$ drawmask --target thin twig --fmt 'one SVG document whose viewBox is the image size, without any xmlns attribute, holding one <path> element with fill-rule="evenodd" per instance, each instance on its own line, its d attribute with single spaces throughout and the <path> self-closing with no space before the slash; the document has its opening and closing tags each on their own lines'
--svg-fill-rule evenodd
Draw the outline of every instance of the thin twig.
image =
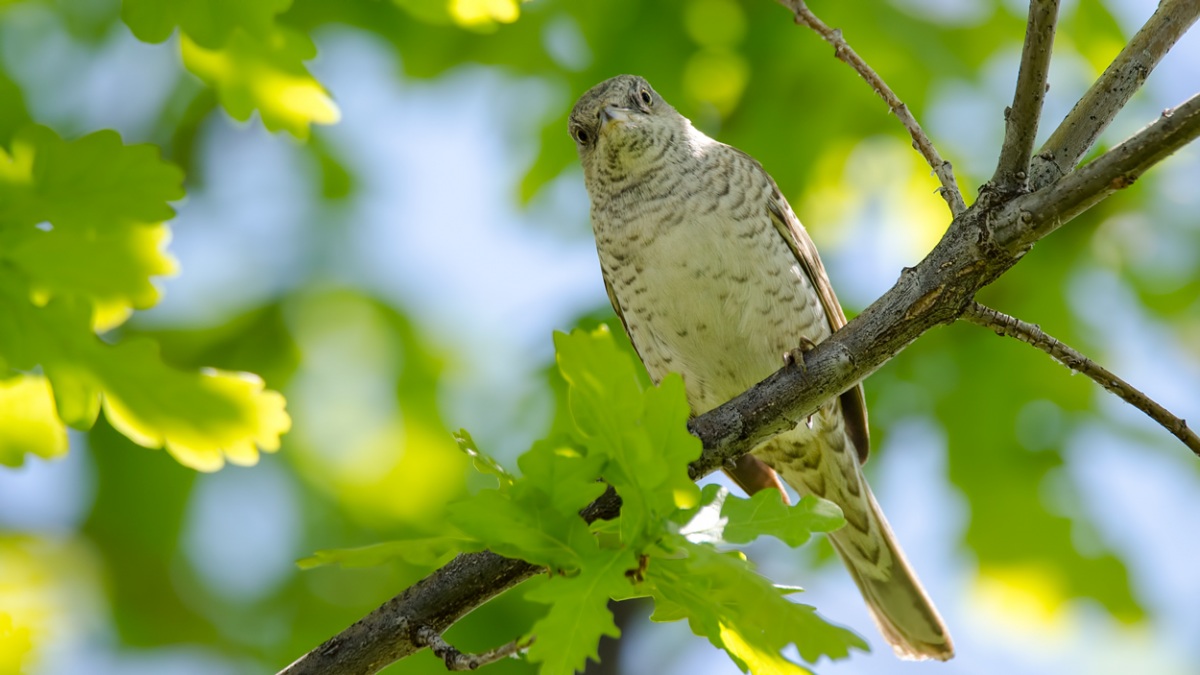
<svg viewBox="0 0 1200 675">
<path fill-rule="evenodd" d="M 443 659 L 448 670 L 453 671 L 475 670 L 482 666 L 501 660 L 529 647 L 535 641 L 532 637 L 526 641 L 512 641 L 489 651 L 477 654 L 468 654 L 460 651 L 445 641 L 435 629 L 428 627 L 423 627 L 417 632 L 418 639 L 431 649 L 436 656 Z"/>
<path fill-rule="evenodd" d="M 793 12 L 796 23 L 808 26 L 835 48 L 835 56 L 852 67 L 874 90 L 908 131 L 913 140 L 913 146 L 925 159 L 941 183 L 940 193 L 947 203 L 953 216 L 957 216 L 966 208 L 950 162 L 943 159 L 908 108 L 873 69 L 850 47 L 842 35 L 840 29 L 833 29 L 821 21 L 807 6 L 803 0 L 779 0 L 782 4 Z"/>
<path fill-rule="evenodd" d="M 1186 421 L 1177 417 L 1139 390 L 1071 347 L 1044 332 L 1038 325 L 1028 323 L 975 302 L 969 305 L 961 318 L 971 323 L 993 330 L 999 335 L 1015 338 L 1041 350 L 1069 369 L 1086 375 L 1107 390 L 1143 412 L 1174 435 L 1200 457 L 1200 439 L 1187 425 Z"/>
<path fill-rule="evenodd" d="M 1138 90 L 1161 59 L 1200 16 L 1200 0 L 1162 0 L 1155 12 L 1078 102 L 1038 152 L 1031 167 L 1031 189 L 1037 190 L 1059 179 L 1071 171 L 1133 94 Z"/>
<path fill-rule="evenodd" d="M 1017 255 L 1047 234 L 1116 191 L 1130 186 L 1149 168 L 1200 136 L 1200 94 L 1196 94 L 1176 108 L 1165 110 L 1159 118 L 1101 156 L 1069 174 L 1052 186 L 1013 201 L 1001 210 L 1019 212 L 1019 218 L 1002 217 L 998 219 L 992 235 L 999 241 L 1003 241 L 1010 252 Z"/>
<path fill-rule="evenodd" d="M 1005 136 L 998 163 L 992 182 L 998 188 L 1006 192 L 1023 191 L 1027 188 L 1031 156 L 1047 87 L 1047 76 L 1056 28 L 1059 0 L 1031 0 L 1028 15 L 1028 22 L 1019 71 L 1012 106 L 1006 110 L 1006 125 Z"/>
</svg>

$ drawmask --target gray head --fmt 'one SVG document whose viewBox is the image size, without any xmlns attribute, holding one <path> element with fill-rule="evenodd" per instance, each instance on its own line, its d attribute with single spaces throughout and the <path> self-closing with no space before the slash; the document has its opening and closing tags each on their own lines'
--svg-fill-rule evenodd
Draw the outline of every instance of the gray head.
<svg viewBox="0 0 1200 675">
<path fill-rule="evenodd" d="M 569 116 L 569 132 L 575 142 L 589 184 L 599 181 L 619 182 L 659 166 L 667 149 L 676 147 L 682 150 L 692 130 L 690 122 L 663 100 L 643 78 L 632 75 L 619 75 L 594 86 L 580 97 Z"/>
</svg>

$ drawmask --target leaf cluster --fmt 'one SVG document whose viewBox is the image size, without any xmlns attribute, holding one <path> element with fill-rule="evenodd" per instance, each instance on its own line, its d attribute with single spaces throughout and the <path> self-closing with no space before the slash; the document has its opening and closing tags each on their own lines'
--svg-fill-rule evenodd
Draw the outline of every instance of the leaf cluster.
<svg viewBox="0 0 1200 675">
<path fill-rule="evenodd" d="M 334 562 L 349 565 L 376 564 L 392 557 L 417 565 L 454 552 L 486 549 L 546 568 L 551 578 L 526 593 L 526 599 L 549 606 L 548 613 L 531 628 L 535 640 L 527 655 L 545 674 L 580 671 L 589 659 L 596 659 L 599 639 L 621 634 L 608 607 L 609 601 L 648 596 L 655 601 L 654 621 L 687 620 L 692 630 L 726 652 L 740 668 L 757 672 L 808 672 L 781 654 L 792 643 L 805 661 L 814 662 L 821 656 L 844 658 L 852 647 L 866 650 L 866 644 L 851 631 L 828 623 L 810 607 L 789 601 L 786 595 L 798 589 L 780 588 L 755 572 L 751 562 L 728 545 L 750 542 L 764 533 L 797 547 L 814 533 L 832 531 L 845 523 L 836 505 L 810 496 L 789 507 L 773 489 L 742 500 L 711 484 L 702 491 L 688 478 L 687 464 L 699 456 L 700 442 L 687 431 L 688 408 L 681 379 L 671 375 L 658 386 L 643 386 L 627 353 L 619 349 L 607 328 L 555 335 L 558 371 L 566 382 L 571 424 L 567 433 L 538 441 L 518 459 L 521 476 L 514 476 L 478 449 L 467 434 L 459 433 L 460 446 L 474 457 L 478 469 L 497 478 L 498 485 L 451 504 L 443 536 L 390 542 L 352 551 L 324 551 L 302 562 L 305 567 Z M 621 515 L 610 521 L 587 522 L 579 512 L 605 491 L 609 485 L 622 500 Z"/>
<path fill-rule="evenodd" d="M 102 407 L 109 421 L 125 435 L 145 447 L 164 447 L 182 463 L 201 470 L 219 469 L 226 461 L 253 465 L 259 448 L 273 452 L 290 424 L 281 395 L 265 390 L 261 378 L 241 373 L 180 371 L 161 361 L 156 344 L 142 339 L 113 343 L 96 335 L 121 325 L 134 310 L 154 306 L 160 295 L 151 278 L 174 273 L 176 262 L 162 250 L 170 234 L 163 221 L 174 216 L 169 202 L 183 198 L 181 170 L 160 160 L 154 146 L 124 145 L 116 132 L 100 131 L 68 142 L 46 127 L 25 124 L 0 151 L 0 429 L 0 464 L 21 465 L 27 452 L 48 458 L 66 452 L 65 424 L 78 429 L 90 429 Z"/>
</svg>

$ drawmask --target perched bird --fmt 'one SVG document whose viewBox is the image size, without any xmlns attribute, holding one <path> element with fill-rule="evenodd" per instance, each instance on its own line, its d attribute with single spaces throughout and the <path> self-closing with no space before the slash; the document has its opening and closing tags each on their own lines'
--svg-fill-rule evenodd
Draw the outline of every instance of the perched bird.
<svg viewBox="0 0 1200 675">
<path fill-rule="evenodd" d="M 594 86 L 579 99 L 569 117 L 569 131 L 578 149 L 591 202 L 591 215 L 603 275 L 610 300 L 653 380 L 658 381 L 672 371 L 682 375 L 692 413 L 699 415 L 735 397 L 782 366 L 784 356 L 825 339 L 847 322 L 813 243 L 770 176 L 755 159 L 700 132 L 638 76 L 619 75 Z M 801 494 L 816 494 L 840 505 L 848 524 L 831 535 L 832 543 L 861 591 L 880 631 L 901 658 L 946 660 L 953 656 L 952 641 L 938 613 L 907 562 L 863 476 L 860 464 L 867 459 L 869 443 L 865 403 L 860 385 L 819 409 L 807 422 L 760 445 L 729 473 L 748 491 L 778 485 L 774 471 Z"/>
</svg>

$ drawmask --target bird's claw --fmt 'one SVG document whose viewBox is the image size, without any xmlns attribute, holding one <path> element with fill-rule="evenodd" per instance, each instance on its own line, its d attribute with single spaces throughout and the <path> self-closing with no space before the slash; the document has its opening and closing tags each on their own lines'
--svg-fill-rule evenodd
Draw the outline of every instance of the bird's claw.
<svg viewBox="0 0 1200 675">
<path fill-rule="evenodd" d="M 800 336 L 800 346 L 790 350 L 785 353 L 783 358 L 785 366 L 796 366 L 800 368 L 803 373 L 807 374 L 804 355 L 816 347 L 816 342 L 805 336 Z M 813 415 L 808 415 L 804 423 L 809 430 L 813 429 Z"/>
<path fill-rule="evenodd" d="M 816 346 L 815 342 L 805 336 L 800 336 L 800 346 L 786 352 L 783 357 L 785 366 L 798 366 L 803 372 L 807 372 L 805 364 L 804 354 L 813 350 Z"/>
</svg>

